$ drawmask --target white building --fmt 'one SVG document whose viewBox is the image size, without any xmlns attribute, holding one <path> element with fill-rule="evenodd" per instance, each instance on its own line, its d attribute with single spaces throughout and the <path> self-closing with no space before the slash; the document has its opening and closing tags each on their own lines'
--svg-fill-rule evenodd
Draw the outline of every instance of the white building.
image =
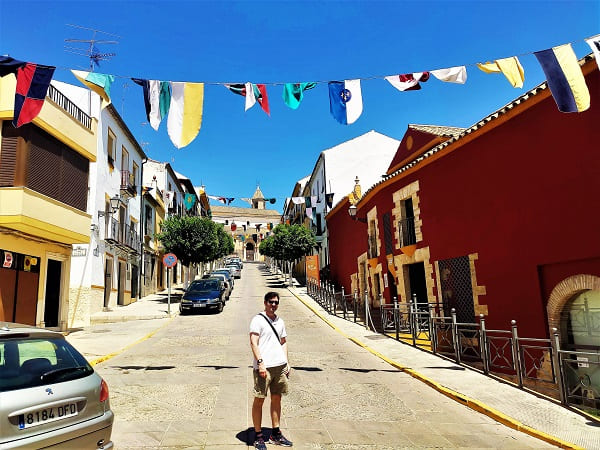
<svg viewBox="0 0 600 450">
<path fill-rule="evenodd" d="M 146 156 L 139 144 L 112 104 L 101 110 L 98 95 L 86 90 L 60 82 L 60 88 L 75 97 L 79 94 L 77 105 L 94 117 L 99 117 L 97 148 L 97 161 L 90 164 L 88 212 L 92 217 L 90 244 L 74 246 L 71 268 L 70 290 L 69 327 L 89 325 L 92 314 L 107 308 L 131 303 L 139 298 L 141 242 L 140 236 L 141 206 L 141 188 L 142 166 Z"/>
<path fill-rule="evenodd" d="M 319 252 L 319 262 L 321 269 L 329 264 L 328 239 L 325 216 L 331 209 L 326 203 L 326 194 L 333 194 L 332 207 L 354 189 L 356 176 L 360 179 L 361 186 L 366 190 L 379 181 L 387 169 L 401 142 L 372 130 L 362 135 L 321 152 L 302 194 L 306 197 L 311 196 L 317 201 L 313 204 L 312 221 L 312 227 L 315 232 L 317 241 L 320 245 Z"/>
</svg>

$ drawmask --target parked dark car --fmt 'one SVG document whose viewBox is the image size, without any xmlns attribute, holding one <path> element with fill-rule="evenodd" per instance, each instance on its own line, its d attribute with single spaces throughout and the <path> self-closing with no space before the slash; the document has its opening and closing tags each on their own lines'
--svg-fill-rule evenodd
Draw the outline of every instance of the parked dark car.
<svg viewBox="0 0 600 450">
<path fill-rule="evenodd" d="M 214 278 L 219 280 L 223 283 L 224 287 L 224 297 L 225 301 L 229 300 L 233 288 L 232 285 L 232 280 L 228 280 L 227 275 L 223 273 L 209 273 L 204 275 L 202 279 Z"/>
<path fill-rule="evenodd" d="M 194 280 L 187 288 L 182 297 L 180 304 L 180 313 L 183 314 L 190 312 L 203 311 L 209 309 L 215 309 L 219 312 L 221 312 L 225 303 L 225 290 L 219 279 L 209 279 Z"/>
<path fill-rule="evenodd" d="M 232 291 L 235 285 L 235 281 L 234 277 L 229 268 L 225 267 L 226 268 L 222 268 L 214 270 L 211 274 L 222 274 L 226 276 L 228 281 L 231 286 Z"/>
<path fill-rule="evenodd" d="M 81 354 L 58 332 L 16 323 L 0 322 L 0 449 L 17 448 L 68 448 L 72 449 L 97 448 L 112 449 L 111 437 L 114 415 L 110 408 L 108 386 Z"/>
</svg>

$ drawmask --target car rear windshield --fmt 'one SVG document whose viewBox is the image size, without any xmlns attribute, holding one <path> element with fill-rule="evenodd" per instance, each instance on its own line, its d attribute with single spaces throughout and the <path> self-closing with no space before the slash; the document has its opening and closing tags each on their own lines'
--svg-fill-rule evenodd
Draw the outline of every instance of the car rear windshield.
<svg viewBox="0 0 600 450">
<path fill-rule="evenodd" d="M 8 338 L 0 340 L 0 392 L 22 389 L 81 378 L 92 374 L 93 370 L 84 357 L 65 340 L 60 338 L 22 338 L 14 339 Z"/>
<path fill-rule="evenodd" d="M 217 281 L 203 281 L 199 282 L 194 282 L 189 286 L 188 291 L 189 292 L 207 291 L 210 290 L 217 290 L 219 289 Z"/>
</svg>

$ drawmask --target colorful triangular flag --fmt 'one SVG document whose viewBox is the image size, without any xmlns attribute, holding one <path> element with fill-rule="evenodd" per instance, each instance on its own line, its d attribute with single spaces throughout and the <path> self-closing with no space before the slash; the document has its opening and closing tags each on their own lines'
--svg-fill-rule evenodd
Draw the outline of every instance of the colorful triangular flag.
<svg viewBox="0 0 600 450">
<path fill-rule="evenodd" d="M 194 140 L 200 129 L 202 120 L 203 108 L 204 83 L 195 83 L 171 82 L 171 97 L 169 113 L 167 123 L 168 134 L 172 142 L 178 149 L 186 146 Z"/>
<path fill-rule="evenodd" d="M 312 82 L 306 82 L 304 83 L 285 83 L 283 90 L 283 99 L 286 105 L 292 109 L 297 109 L 302 101 L 304 91 L 312 89 L 316 87 L 316 83 Z"/>
<path fill-rule="evenodd" d="M 102 99 L 102 109 L 112 102 L 111 101 L 110 94 L 111 86 L 114 81 L 115 77 L 111 75 L 93 72 L 74 70 L 70 70 L 79 81 L 101 97 Z"/>
<path fill-rule="evenodd" d="M 576 56 L 570 44 L 565 44 L 560 46 L 534 53 L 540 64 L 547 78 L 547 82 L 553 97 L 560 112 L 581 112 L 587 110 L 590 106 L 590 94 Z"/>
<path fill-rule="evenodd" d="M 32 63 L 27 63 L 23 66 L 18 68 L 16 77 L 17 81 L 15 93 L 13 120 L 12 122 L 15 127 L 19 127 L 32 121 L 40 112 L 44 102 L 55 68 L 50 66 L 39 65 Z"/>
<path fill-rule="evenodd" d="M 522 88 L 524 81 L 524 70 L 516 56 L 497 60 L 493 62 L 479 63 L 477 65 L 479 69 L 486 73 L 503 73 L 511 85 L 516 88 Z"/>
<path fill-rule="evenodd" d="M 328 83 L 329 88 L 330 112 L 337 121 L 342 124 L 352 124 L 359 118 L 362 113 L 363 107 L 360 79 L 354 80 L 346 80 L 342 82 L 334 81 Z"/>
<path fill-rule="evenodd" d="M 421 88 L 419 82 L 426 82 L 429 78 L 429 72 L 416 72 L 418 73 L 413 73 L 391 76 L 385 77 L 385 79 L 397 89 L 401 91 L 414 90 L 420 90 Z"/>
<path fill-rule="evenodd" d="M 133 78 L 131 80 L 143 87 L 144 102 L 146 111 L 147 119 L 154 130 L 158 130 L 161 120 L 168 115 L 170 104 L 171 95 L 170 88 L 170 83 L 156 80 L 149 80 Z"/>
</svg>

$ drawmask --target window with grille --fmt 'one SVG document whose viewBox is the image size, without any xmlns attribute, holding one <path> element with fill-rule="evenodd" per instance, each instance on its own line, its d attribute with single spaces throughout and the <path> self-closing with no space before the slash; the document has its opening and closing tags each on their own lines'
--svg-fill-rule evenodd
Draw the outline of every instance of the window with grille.
<svg viewBox="0 0 600 450">
<path fill-rule="evenodd" d="M 410 245 L 416 244 L 415 221 L 412 198 L 409 198 L 402 201 L 402 219 L 398 223 L 399 238 L 400 246 L 403 247 Z"/>
<path fill-rule="evenodd" d="M 114 134 L 109 127 L 107 135 L 107 156 L 109 165 L 114 168 L 114 161 L 116 150 L 115 152 L 116 142 L 116 138 Z"/>
<path fill-rule="evenodd" d="M 443 260 L 438 261 L 440 281 L 439 282 L 444 309 L 445 316 L 450 317 L 452 307 L 456 310 L 457 318 L 458 322 L 467 323 L 471 323 L 475 321 L 474 305 L 470 265 L 469 256 L 462 256 L 460 257 Z"/>
</svg>

